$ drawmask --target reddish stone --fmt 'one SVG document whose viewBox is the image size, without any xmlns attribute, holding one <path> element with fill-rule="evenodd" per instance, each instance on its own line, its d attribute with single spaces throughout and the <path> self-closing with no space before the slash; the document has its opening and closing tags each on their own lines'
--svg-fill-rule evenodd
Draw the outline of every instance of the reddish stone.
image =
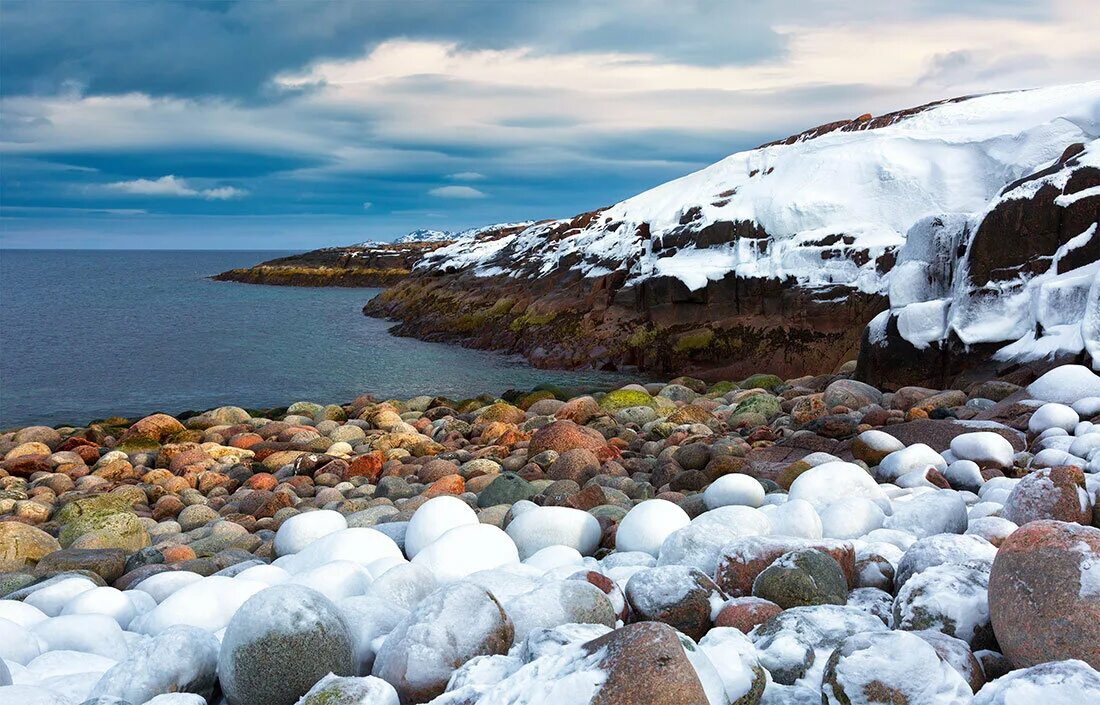
<svg viewBox="0 0 1100 705">
<path fill-rule="evenodd" d="M 175 519 L 184 507 L 183 502 L 177 497 L 173 495 L 165 495 L 158 499 L 153 507 L 152 518 L 159 522 L 168 519 Z"/>
<path fill-rule="evenodd" d="M 603 413 L 598 403 L 591 396 L 582 396 L 565 402 L 555 413 L 556 418 L 562 420 L 568 420 L 579 424 L 583 424 L 595 417 Z"/>
<path fill-rule="evenodd" d="M 349 478 L 359 476 L 366 477 L 370 483 L 375 483 L 381 474 L 385 460 L 384 454 L 380 451 L 374 451 L 357 457 L 352 460 L 345 473 L 345 478 Z"/>
<path fill-rule="evenodd" d="M 89 439 L 73 436 L 63 441 L 56 449 L 58 452 L 63 451 L 73 451 L 81 447 L 90 447 L 98 450 L 98 445 Z"/>
<path fill-rule="evenodd" d="M 47 460 L 49 456 L 44 454 L 37 454 L 35 455 L 27 455 L 21 456 L 0 462 L 0 469 L 5 471 L 10 475 L 17 477 L 29 477 L 36 472 L 53 472 L 53 467 Z"/>
<path fill-rule="evenodd" d="M 452 474 L 439 479 L 431 484 L 423 493 L 424 497 L 431 498 L 443 495 L 458 495 L 465 491 L 465 481 L 459 474 Z"/>
<path fill-rule="evenodd" d="M 643 705 L 655 702 L 654 695 L 659 693 L 660 705 L 707 705 L 709 701 L 694 668 L 688 659 L 678 634 L 674 628 L 657 622 L 641 622 L 623 627 L 587 643 L 583 647 L 588 654 L 603 653 L 599 668 L 605 676 L 591 700 L 591 705 Z"/>
<path fill-rule="evenodd" d="M 988 587 L 990 619 L 1001 650 L 1018 669 L 1050 661 L 1080 659 L 1100 669 L 1100 585 L 1096 573 L 1100 564 L 1100 529 L 1071 523 L 1042 520 L 1029 523 L 1012 533 L 1000 546 L 992 567 Z"/>
<path fill-rule="evenodd" d="M 616 617 L 625 623 L 629 616 L 629 607 L 624 594 L 618 584 L 604 574 L 594 571 L 581 571 L 572 575 L 567 579 L 574 580 L 583 580 L 595 586 L 607 595 L 609 600 L 616 611 Z"/>
<path fill-rule="evenodd" d="M 580 426 L 568 420 L 559 420 L 539 429 L 532 435 L 528 449 L 528 456 L 532 457 L 547 450 L 554 450 L 560 454 L 570 450 L 581 448 L 594 451 L 605 446 L 606 442 L 603 436 L 593 429 L 584 426 Z"/>
<path fill-rule="evenodd" d="M 227 445 L 241 449 L 249 449 L 263 441 L 263 437 L 256 433 L 240 433 L 229 438 Z"/>
<path fill-rule="evenodd" d="M 593 508 L 607 503 L 606 494 L 601 486 L 593 484 L 584 488 L 578 493 L 569 498 L 566 502 L 566 506 L 587 511 Z"/>
<path fill-rule="evenodd" d="M 273 475 L 269 473 L 256 473 L 250 477 L 245 483 L 245 487 L 255 490 L 272 490 L 277 486 L 278 482 L 277 478 Z"/>
<path fill-rule="evenodd" d="M 1046 468 L 1030 473 L 1019 481 L 1005 501 L 1001 516 L 1021 526 L 1032 521 L 1049 519 L 1084 524 L 1091 524 L 1092 510 L 1091 497 L 1086 488 L 1083 471 L 1078 466 L 1060 466 L 1052 468 Z"/>
<path fill-rule="evenodd" d="M 176 545 L 174 546 L 168 546 L 160 549 L 166 564 L 171 564 L 194 559 L 197 557 L 195 551 L 186 545 Z"/>
<path fill-rule="evenodd" d="M 451 461 L 439 459 L 432 459 L 420 466 L 417 475 L 418 481 L 424 484 L 430 484 L 450 475 L 458 474 L 458 466 Z"/>
<path fill-rule="evenodd" d="M 773 602 L 762 598 L 751 596 L 732 598 L 723 606 L 715 620 L 715 627 L 731 627 L 747 634 L 754 628 L 783 611 L 781 607 Z"/>
</svg>

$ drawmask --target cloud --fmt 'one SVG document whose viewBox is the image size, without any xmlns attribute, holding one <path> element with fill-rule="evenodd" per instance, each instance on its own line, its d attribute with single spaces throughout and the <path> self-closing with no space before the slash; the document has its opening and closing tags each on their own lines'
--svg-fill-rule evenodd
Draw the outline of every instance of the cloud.
<svg viewBox="0 0 1100 705">
<path fill-rule="evenodd" d="M 173 175 L 167 175 L 156 179 L 138 179 L 105 184 L 105 188 L 133 195 L 192 198 L 202 198 L 208 200 L 229 200 L 245 197 L 248 191 L 230 186 L 202 189 L 192 188 L 185 179 L 178 178 Z"/>
<path fill-rule="evenodd" d="M 456 181 L 478 181 L 483 180 L 487 177 L 480 173 L 472 171 L 467 171 L 450 174 L 446 178 Z"/>
<path fill-rule="evenodd" d="M 429 195 L 442 198 L 461 199 L 477 199 L 484 198 L 488 195 L 475 188 L 467 186 L 444 186 L 431 189 L 428 191 Z"/>
<path fill-rule="evenodd" d="M 362 206 L 363 210 L 369 210 L 373 205 L 373 203 L 369 201 L 363 201 Z"/>
</svg>

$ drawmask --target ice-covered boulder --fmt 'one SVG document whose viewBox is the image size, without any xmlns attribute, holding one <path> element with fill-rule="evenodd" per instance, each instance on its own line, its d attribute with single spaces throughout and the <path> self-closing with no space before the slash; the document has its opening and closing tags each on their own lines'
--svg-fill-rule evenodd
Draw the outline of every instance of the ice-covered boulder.
<svg viewBox="0 0 1100 705">
<path fill-rule="evenodd" d="M 616 531 L 616 548 L 620 551 L 643 551 L 655 557 L 659 555 L 662 544 L 673 532 L 688 525 L 691 520 L 684 510 L 671 502 L 661 499 L 651 499 L 642 502 L 631 509 L 621 521 Z"/>
<path fill-rule="evenodd" d="M 354 675 L 356 669 L 352 636 L 339 609 L 320 593 L 300 585 L 284 584 L 268 588 L 253 595 L 239 608 L 226 629 L 218 661 L 219 678 L 230 705 L 292 705 L 326 674 Z"/>
<path fill-rule="evenodd" d="M 217 677 L 216 673 L 220 646 L 216 638 L 207 630 L 181 625 L 168 628 L 149 640 L 137 642 L 127 656 L 103 674 L 88 696 L 94 698 L 114 697 L 133 703 L 143 703 L 161 694 L 172 693 L 193 693 L 205 698 L 212 696 Z"/>
<path fill-rule="evenodd" d="M 720 477 L 710 484 L 703 493 L 704 501 L 708 509 L 732 505 L 754 507 L 758 507 L 764 502 L 765 490 L 758 480 L 748 475 L 737 473 L 732 473 Z"/>
<path fill-rule="evenodd" d="M 996 644 L 989 618 L 988 591 L 989 578 L 988 565 L 980 562 L 972 565 L 949 563 L 931 567 L 911 577 L 899 591 L 892 608 L 892 627 L 910 631 L 932 629 L 967 642 L 974 649 L 991 648 Z"/>
<path fill-rule="evenodd" d="M 417 552 L 411 563 L 429 569 L 439 583 L 444 583 L 459 580 L 475 572 L 496 568 L 518 562 L 520 557 L 516 545 L 508 534 L 495 526 L 488 524 L 475 523 L 456 526 Z"/>
<path fill-rule="evenodd" d="M 485 589 L 467 582 L 457 582 L 442 587 L 420 602 L 385 639 L 377 654 L 372 673 L 393 685 L 404 703 L 427 702 L 443 692 L 454 670 L 476 656 L 507 653 L 513 642 L 514 626 L 497 600 Z"/>
<path fill-rule="evenodd" d="M 877 702 L 893 702 L 911 705 L 969 705 L 972 695 L 969 685 L 958 672 L 942 659 L 931 645 L 915 635 L 899 631 L 858 634 L 845 638 L 831 655 L 824 673 L 821 688 L 823 705 L 870 705 Z"/>
<path fill-rule="evenodd" d="M 601 534 L 599 522 L 588 512 L 566 507 L 538 507 L 515 516 L 505 529 L 516 544 L 520 558 L 524 560 L 543 548 L 558 545 L 574 548 L 582 555 L 592 555 L 599 545 Z"/>
<path fill-rule="evenodd" d="M 314 541 L 328 534 L 347 528 L 347 522 L 344 516 L 338 512 L 331 510 L 317 510 L 296 515 L 289 518 L 281 524 L 275 536 L 274 543 L 274 548 L 276 555 L 281 556 L 297 553 Z"/>
<path fill-rule="evenodd" d="M 568 624 L 597 624 L 614 628 L 617 616 L 610 599 L 603 591 L 588 581 L 573 580 L 547 582 L 527 592 L 505 601 L 503 606 L 514 627 L 514 638 L 517 643 L 523 640 L 534 630 L 553 628 Z"/>
<path fill-rule="evenodd" d="M 429 500 L 416 509 L 406 531 L 405 538 L 405 552 L 410 559 L 415 557 L 419 552 L 450 530 L 459 526 L 477 524 L 479 520 L 472 508 L 460 499 L 450 496 L 440 496 Z"/>
</svg>

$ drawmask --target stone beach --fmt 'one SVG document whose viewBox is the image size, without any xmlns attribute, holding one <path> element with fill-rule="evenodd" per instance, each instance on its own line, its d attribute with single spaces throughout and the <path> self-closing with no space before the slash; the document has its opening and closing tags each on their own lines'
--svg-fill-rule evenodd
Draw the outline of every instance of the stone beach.
<svg viewBox="0 0 1100 705">
<path fill-rule="evenodd" d="M 215 408 L 201 413 L 105 419 L 83 427 L 29 426 L 0 434 L 0 703 L 78 703 L 463 705 L 508 703 L 745 705 L 799 703 L 1011 704 L 1035 690 L 1081 703 L 1100 697 L 1100 377 L 1081 365 L 1022 366 L 958 390 L 912 386 L 883 391 L 853 378 L 854 362 L 832 373 L 788 379 L 766 374 L 713 384 L 687 377 L 588 394 L 551 387 L 461 400 L 432 396 L 384 400 L 365 395 L 342 405 L 301 401 L 280 409 Z"/>
</svg>

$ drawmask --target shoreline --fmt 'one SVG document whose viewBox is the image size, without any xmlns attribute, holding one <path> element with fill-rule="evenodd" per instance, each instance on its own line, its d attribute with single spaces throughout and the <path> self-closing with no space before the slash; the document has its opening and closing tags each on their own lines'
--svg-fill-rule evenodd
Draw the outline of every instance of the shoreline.
<svg viewBox="0 0 1100 705">
<path fill-rule="evenodd" d="M 744 669 L 743 691 L 756 703 L 764 690 L 821 690 L 832 676 L 814 669 L 816 647 L 792 652 L 771 639 L 804 640 L 824 623 L 841 632 L 820 648 L 832 654 L 870 630 L 889 647 L 923 658 L 947 687 L 975 693 L 999 676 L 1032 677 L 1026 666 L 1048 659 L 1091 659 L 1100 604 L 1086 594 L 1053 618 L 1037 618 L 1019 589 L 1058 602 L 1070 594 L 1040 587 L 1050 560 L 1071 574 L 1100 558 L 1100 456 L 1090 451 L 1100 430 L 1100 376 L 1079 365 L 1040 370 L 1021 367 L 1008 377 L 952 389 L 909 387 L 887 393 L 840 373 L 785 379 L 767 373 L 713 385 L 688 377 L 580 395 L 555 389 L 463 400 L 426 396 L 381 401 L 365 395 L 343 405 L 298 402 L 276 413 L 225 406 L 181 418 L 160 414 L 79 428 L 26 427 L 0 436 L 0 607 L 16 599 L 51 631 L 79 617 L 110 658 L 88 677 L 87 691 L 111 680 L 110 664 L 146 675 L 164 640 L 173 640 L 172 659 L 215 653 L 194 682 L 151 684 L 156 693 L 188 688 L 208 699 L 233 685 L 220 680 L 218 662 L 250 674 L 260 665 L 230 634 L 253 622 L 268 630 L 287 605 L 311 604 L 310 615 L 343 625 L 342 660 L 323 663 L 280 701 L 292 702 L 330 671 L 382 680 L 409 704 L 433 701 L 472 656 L 533 650 L 530 660 L 558 658 L 559 647 L 596 651 L 603 643 L 666 642 L 662 682 L 710 683 L 709 669 Z M 459 661 L 412 683 L 388 666 L 414 628 L 472 647 Z M 311 663 L 319 626 L 308 620 L 278 634 L 300 663 Z M 1071 540 L 1074 546 L 1036 561 L 1029 542 Z M 649 653 L 644 650 L 598 666 L 612 675 Z M 933 647 L 947 638 L 964 660 L 942 660 Z M 470 626 L 462 617 L 472 604 L 494 616 Z M 485 688 L 514 689 L 511 671 L 501 671 Z M 940 543 L 960 553 L 959 564 L 939 561 Z M 538 651 L 543 639 L 562 640 L 548 656 Z M 738 648 L 708 655 L 718 640 Z M 1003 553 L 1017 562 L 1001 569 Z"/>
</svg>

